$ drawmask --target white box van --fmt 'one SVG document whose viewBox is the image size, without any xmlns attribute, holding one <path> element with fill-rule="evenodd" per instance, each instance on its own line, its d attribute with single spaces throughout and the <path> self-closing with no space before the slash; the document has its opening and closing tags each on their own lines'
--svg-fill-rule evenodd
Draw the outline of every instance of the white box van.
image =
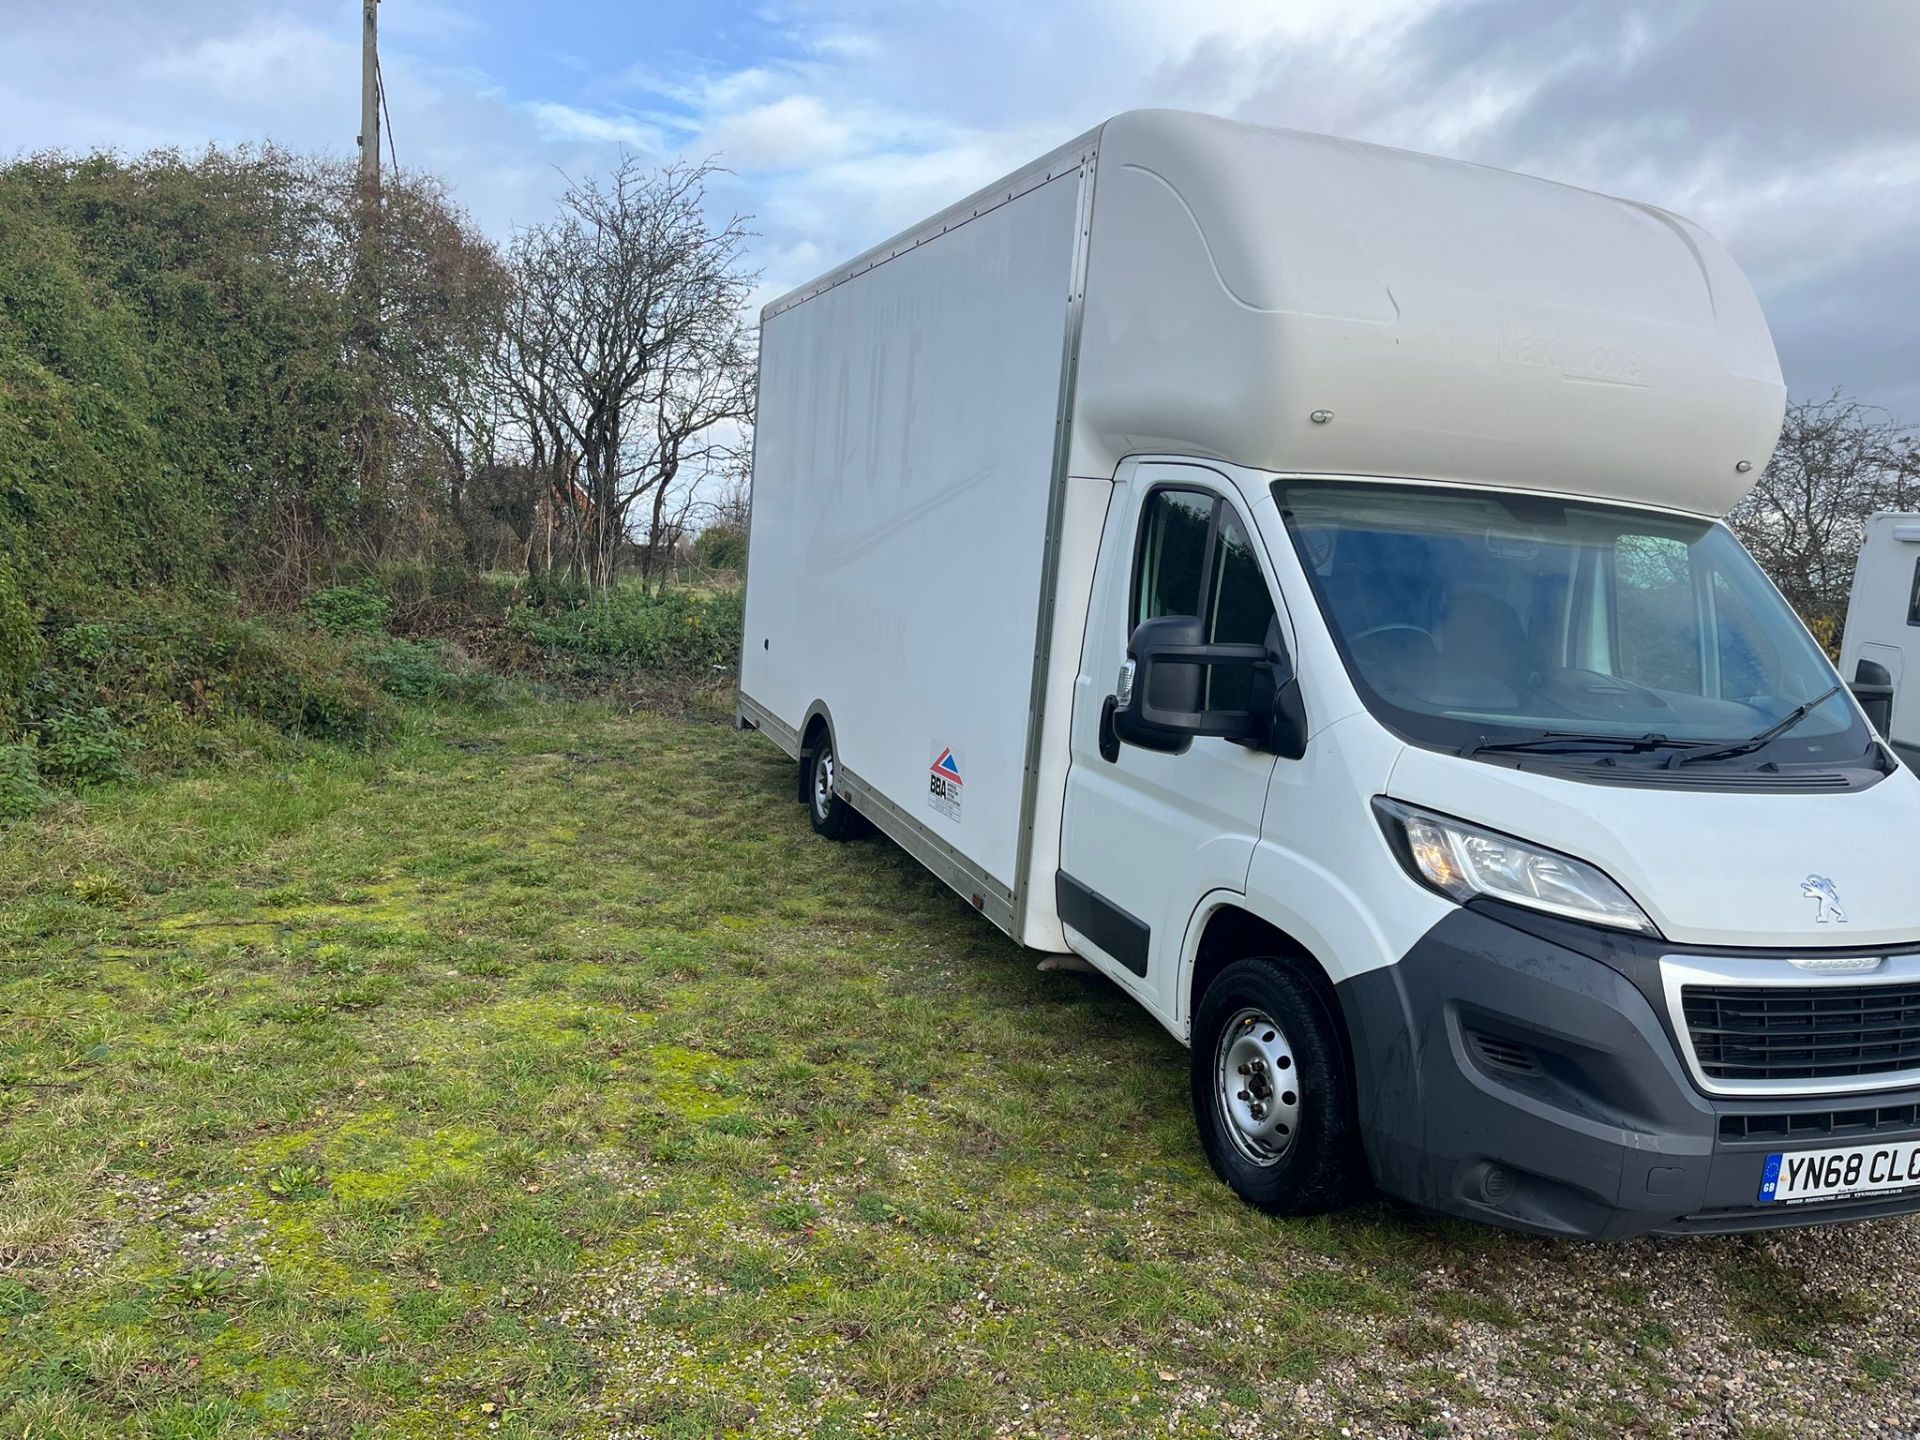
<svg viewBox="0 0 1920 1440">
<path fill-rule="evenodd" d="M 1183 113 L 1128 113 L 765 308 L 739 717 L 793 754 L 816 830 L 839 839 L 877 825 L 1024 946 L 1085 957 L 1189 1045 L 1198 1131 L 1217 1173 L 1251 1203 L 1289 1214 L 1332 1206 L 1367 1179 L 1423 1207 L 1572 1236 L 1739 1229 L 1920 1210 L 1920 888 L 1913 884 L 1920 787 L 1878 741 L 1817 644 L 1719 519 L 1770 457 L 1785 399 L 1770 336 L 1747 280 L 1710 236 L 1666 211 L 1475 166 Z"/>
<path fill-rule="evenodd" d="M 1904 761 L 1920 765 L 1920 701 L 1903 700 L 1906 650 L 1916 650 L 1916 671 L 1920 674 L 1920 514 L 1883 513 L 1870 518 L 1853 579 L 1841 653 L 1842 673 L 1850 676 L 1874 723 Z"/>
</svg>

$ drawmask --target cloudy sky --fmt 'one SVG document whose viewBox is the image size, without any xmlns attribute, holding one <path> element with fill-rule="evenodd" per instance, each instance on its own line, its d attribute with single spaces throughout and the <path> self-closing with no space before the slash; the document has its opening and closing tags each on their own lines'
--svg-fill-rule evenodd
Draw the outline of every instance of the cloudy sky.
<svg viewBox="0 0 1920 1440">
<path fill-rule="evenodd" d="M 1809 397 L 1839 387 L 1914 420 L 1920 408 L 1920 0 L 1009 0 L 919 5 L 911 0 L 383 0 L 383 53 L 400 163 L 440 171 L 484 226 L 501 235 L 546 212 L 566 175 L 603 169 L 623 146 L 650 158 L 718 156 L 735 174 L 717 203 L 753 215 L 765 292 L 781 291 L 1125 107 L 1170 104 L 1459 156 L 1651 201 L 1694 217 L 1726 241 L 1760 288 L 1793 393 Z M 358 0 L 0 0 L 0 149 L 182 146 L 262 140 L 350 154 L 358 119 Z"/>
</svg>

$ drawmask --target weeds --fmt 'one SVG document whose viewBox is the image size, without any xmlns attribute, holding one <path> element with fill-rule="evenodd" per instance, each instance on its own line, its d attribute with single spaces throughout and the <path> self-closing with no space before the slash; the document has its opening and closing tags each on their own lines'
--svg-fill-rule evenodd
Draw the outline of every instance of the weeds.
<svg viewBox="0 0 1920 1440">
<path fill-rule="evenodd" d="M 321 1193 L 325 1188 L 324 1174 L 318 1166 L 309 1162 L 289 1161 L 274 1167 L 268 1174 L 265 1182 L 268 1192 L 276 1198 L 284 1200 L 308 1199 Z"/>
<path fill-rule="evenodd" d="M 52 801 L 52 794 L 41 782 L 36 746 L 29 743 L 0 744 L 0 821 L 19 819 L 36 813 Z"/>
</svg>

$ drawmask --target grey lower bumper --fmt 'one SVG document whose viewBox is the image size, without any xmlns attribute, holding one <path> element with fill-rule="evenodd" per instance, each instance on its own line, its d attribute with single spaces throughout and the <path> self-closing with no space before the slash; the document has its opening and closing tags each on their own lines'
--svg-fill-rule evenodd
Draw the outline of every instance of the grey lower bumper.
<svg viewBox="0 0 1920 1440">
<path fill-rule="evenodd" d="M 1436 926 L 1402 962 L 1339 986 L 1356 1054 L 1358 1097 L 1371 1167 L 1380 1188 L 1423 1207 L 1541 1233 L 1597 1238 L 1654 1232 L 1715 1232 L 1832 1222 L 1920 1210 L 1920 1191 L 1874 1200 L 1789 1206 L 1757 1203 L 1767 1157 L 1774 1153 L 1920 1138 L 1920 1090 L 1796 1100 L 1713 1100 L 1702 1094 L 1684 1072 L 1665 1022 L 1633 975 L 1645 961 L 1627 940 L 1561 942 L 1573 932 L 1528 922 L 1525 929 L 1475 909 L 1461 909 Z"/>
</svg>

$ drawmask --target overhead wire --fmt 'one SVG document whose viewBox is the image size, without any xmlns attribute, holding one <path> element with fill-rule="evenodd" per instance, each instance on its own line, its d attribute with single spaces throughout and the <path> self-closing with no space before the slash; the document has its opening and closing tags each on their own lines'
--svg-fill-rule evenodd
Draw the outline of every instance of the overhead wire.
<svg viewBox="0 0 1920 1440">
<path fill-rule="evenodd" d="M 399 169 L 390 112 L 384 80 L 384 71 L 376 54 L 375 61 L 375 79 L 382 118 L 387 138 L 390 158 L 393 170 L 397 173 Z"/>
</svg>

